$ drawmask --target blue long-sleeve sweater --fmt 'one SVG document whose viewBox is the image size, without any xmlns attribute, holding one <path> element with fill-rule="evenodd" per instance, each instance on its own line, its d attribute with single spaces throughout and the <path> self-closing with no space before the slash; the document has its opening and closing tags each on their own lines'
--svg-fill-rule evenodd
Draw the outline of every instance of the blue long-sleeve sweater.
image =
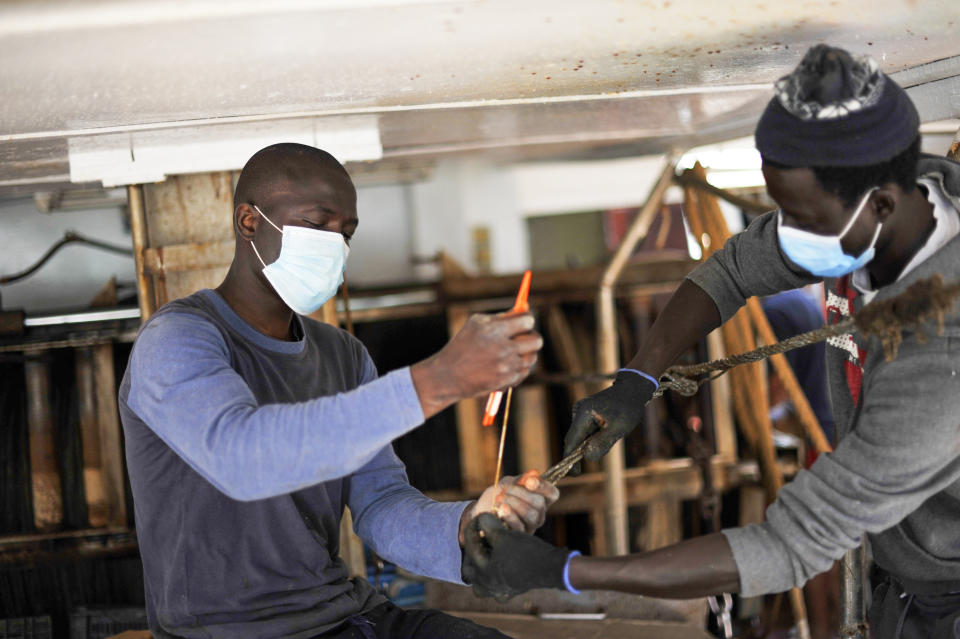
<svg viewBox="0 0 960 639">
<path fill-rule="evenodd" d="M 383 601 L 364 580 L 350 580 L 339 557 L 339 521 L 345 504 L 352 509 L 356 533 L 380 555 L 418 574 L 460 582 L 459 520 L 466 503 L 436 503 L 412 488 L 389 442 L 422 423 L 424 417 L 407 368 L 377 379 L 375 368 L 362 344 L 339 329 L 296 316 L 297 341 L 276 340 L 261 334 L 241 319 L 215 291 L 206 290 L 164 306 L 141 330 L 121 385 L 120 406 L 142 558 L 151 630 L 156 637 L 311 637 Z"/>
</svg>

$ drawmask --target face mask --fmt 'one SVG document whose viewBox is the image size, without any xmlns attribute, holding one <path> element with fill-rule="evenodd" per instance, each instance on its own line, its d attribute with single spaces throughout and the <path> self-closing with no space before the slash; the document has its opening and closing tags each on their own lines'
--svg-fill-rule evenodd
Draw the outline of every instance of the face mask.
<svg viewBox="0 0 960 639">
<path fill-rule="evenodd" d="M 269 265 L 264 263 L 252 241 L 253 250 L 263 265 L 263 273 L 283 301 L 295 312 L 305 316 L 313 313 L 334 296 L 343 279 L 345 264 L 350 249 L 340 233 L 287 225 L 281 231 L 255 204 L 254 207 L 269 224 L 282 233 L 282 243 L 279 257 Z"/>
<path fill-rule="evenodd" d="M 873 187 L 864 195 L 851 218 L 839 235 L 835 236 L 821 235 L 783 225 L 783 211 L 778 212 L 778 235 L 780 247 L 790 260 L 815 275 L 826 277 L 840 277 L 861 268 L 872 260 L 875 254 L 875 244 L 882 228 L 882 223 L 878 224 L 877 228 L 869 247 L 857 257 L 849 255 L 843 251 L 841 240 L 853 225 L 866 204 L 870 195 L 879 187 Z"/>
</svg>

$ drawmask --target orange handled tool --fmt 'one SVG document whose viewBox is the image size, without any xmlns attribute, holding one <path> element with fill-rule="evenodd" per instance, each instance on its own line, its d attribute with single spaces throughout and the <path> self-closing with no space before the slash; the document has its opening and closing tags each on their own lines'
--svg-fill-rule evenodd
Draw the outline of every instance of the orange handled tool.
<svg viewBox="0 0 960 639">
<path fill-rule="evenodd" d="M 525 313 L 529 311 L 529 306 L 528 302 L 532 272 L 528 270 L 524 272 L 519 290 L 514 305 L 509 313 Z M 503 395 L 502 391 L 496 391 L 489 394 L 481 424 L 485 427 L 492 425 L 498 412 Z"/>
</svg>

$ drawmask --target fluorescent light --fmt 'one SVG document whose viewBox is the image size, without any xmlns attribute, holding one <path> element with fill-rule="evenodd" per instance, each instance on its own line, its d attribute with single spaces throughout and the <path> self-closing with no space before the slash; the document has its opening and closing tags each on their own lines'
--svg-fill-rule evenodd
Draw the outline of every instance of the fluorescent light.
<svg viewBox="0 0 960 639">
<path fill-rule="evenodd" d="M 280 142 L 296 142 L 325 149 L 341 162 L 380 160 L 383 154 L 377 115 L 362 115 L 307 118 L 160 129 L 93 136 L 76 136 L 68 138 L 68 153 L 71 181 L 77 183 L 100 181 L 106 187 L 162 181 L 169 175 L 238 170 L 257 151 L 268 145 Z"/>
<path fill-rule="evenodd" d="M 25 318 L 24 327 L 32 327 L 107 321 L 137 319 L 141 316 L 138 307 L 96 311 L 43 316 Z"/>
</svg>

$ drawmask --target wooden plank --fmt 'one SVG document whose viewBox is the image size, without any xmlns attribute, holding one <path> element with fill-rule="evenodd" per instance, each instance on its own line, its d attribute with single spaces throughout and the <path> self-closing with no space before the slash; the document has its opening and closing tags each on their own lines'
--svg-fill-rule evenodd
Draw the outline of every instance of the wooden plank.
<svg viewBox="0 0 960 639">
<path fill-rule="evenodd" d="M 95 529 L 109 525 L 109 517 L 101 455 L 101 449 L 93 368 L 93 352 L 89 346 L 75 350 L 79 421 L 81 434 L 82 448 L 83 478 L 89 525 Z"/>
<path fill-rule="evenodd" d="M 233 220 L 232 181 L 230 172 L 170 176 L 165 182 L 143 186 L 144 194 L 148 243 L 144 248 L 144 263 L 149 256 L 158 303 L 183 297 L 203 288 L 214 288 L 221 282 L 227 271 L 234 241 Z M 202 251 L 192 255 L 188 245 L 198 245 L 203 247 Z"/>
<path fill-rule="evenodd" d="M 469 494 L 479 493 L 491 482 L 495 472 L 498 428 L 483 428 L 481 422 L 483 406 L 476 397 L 459 401 L 455 407 L 458 437 L 462 484 L 462 489 Z M 452 304 L 447 311 L 449 336 L 454 335 L 464 326 L 469 314 L 461 307 Z"/>
<path fill-rule="evenodd" d="M 640 534 L 640 548 L 645 551 L 666 547 L 682 540 L 682 526 L 681 505 L 679 501 L 668 499 L 657 499 L 647 505 L 644 524 Z"/>
<path fill-rule="evenodd" d="M 57 529 L 63 521 L 62 486 L 58 463 L 58 458 L 50 393 L 49 370 L 48 361 L 42 358 L 28 357 L 25 361 L 25 371 L 28 411 L 29 445 L 32 497 L 35 528 L 42 533 Z"/>
<path fill-rule="evenodd" d="M 495 628 L 515 639 L 540 639 L 547 637 L 554 639 L 596 639 L 600 637 L 607 639 L 711 639 L 711 635 L 700 627 L 683 623 L 644 619 L 624 619 L 608 618 L 596 620 L 572 619 L 542 619 L 534 615 L 509 614 L 490 612 L 471 612 L 455 611 L 451 614 L 470 619 L 484 626 Z"/>
<path fill-rule="evenodd" d="M 96 399 L 97 420 L 100 452 L 100 462 L 103 481 L 103 489 L 107 506 L 107 524 L 117 526 L 124 526 L 127 522 L 126 501 L 124 479 L 123 450 L 121 442 L 121 429 L 117 404 L 117 390 L 114 367 L 113 346 L 111 342 L 92 346 L 93 364 L 93 376 Z"/>
<path fill-rule="evenodd" d="M 550 465 L 550 450 L 549 421 L 546 390 L 543 386 L 521 386 L 514 389 L 515 414 L 517 419 L 511 419 L 516 430 L 521 473 L 534 468 L 544 472 Z"/>
<path fill-rule="evenodd" d="M 658 254 L 649 257 L 637 256 L 624 269 L 617 281 L 617 288 L 670 282 L 680 282 L 698 264 L 685 255 L 674 254 L 670 257 Z M 595 296 L 605 265 L 574 269 L 540 270 L 534 272 L 531 290 L 531 300 L 545 293 L 590 290 Z M 512 299 L 516 290 L 516 274 L 465 278 L 446 279 L 441 282 L 441 288 L 445 297 L 450 300 L 503 297 Z"/>
<path fill-rule="evenodd" d="M 691 458 L 654 460 L 643 466 L 627 468 L 623 473 L 626 486 L 627 503 L 632 506 L 648 504 L 659 499 L 682 501 L 696 498 L 702 490 L 702 479 L 699 468 Z M 578 477 L 567 477 L 559 483 L 561 496 L 551 508 L 551 513 L 589 512 L 603 501 L 602 473 L 586 473 Z M 738 486 L 745 481 L 757 480 L 757 465 L 750 462 L 740 462 L 719 456 L 713 456 L 710 461 L 716 489 L 722 492 Z"/>
<path fill-rule="evenodd" d="M 164 274 L 229 266 L 233 259 L 236 243 L 232 240 L 227 240 L 207 242 L 194 242 L 147 248 L 143 251 L 144 267 L 149 274 L 156 276 Z"/>
</svg>

